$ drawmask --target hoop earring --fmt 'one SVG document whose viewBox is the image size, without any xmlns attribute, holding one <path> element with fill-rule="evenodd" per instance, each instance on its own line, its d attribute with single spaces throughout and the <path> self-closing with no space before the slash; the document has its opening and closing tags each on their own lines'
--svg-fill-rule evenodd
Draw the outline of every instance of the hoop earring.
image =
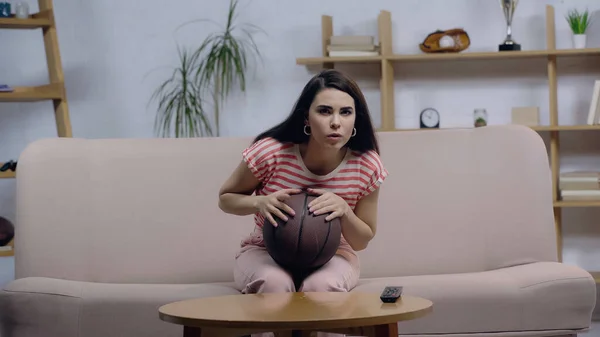
<svg viewBox="0 0 600 337">
<path fill-rule="evenodd" d="M 357 131 L 357 129 L 355 128 L 353 128 L 353 132 L 351 136 L 352 137 L 354 137 L 356 135 Z"/>
<path fill-rule="evenodd" d="M 311 132 L 307 131 L 307 127 L 309 127 L 308 125 L 304 125 L 303 132 L 304 130 L 304 134 L 309 135 L 311 134 L 309 133 Z"/>
</svg>

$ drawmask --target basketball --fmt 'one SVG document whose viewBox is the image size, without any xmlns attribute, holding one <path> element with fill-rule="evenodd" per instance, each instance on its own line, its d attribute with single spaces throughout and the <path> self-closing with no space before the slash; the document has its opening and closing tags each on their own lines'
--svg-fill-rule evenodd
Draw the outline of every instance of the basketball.
<svg viewBox="0 0 600 337">
<path fill-rule="evenodd" d="M 295 216 L 288 215 L 288 222 L 274 216 L 279 226 L 274 226 L 266 219 L 263 226 L 263 235 L 266 249 L 276 263 L 291 272 L 302 272 L 316 269 L 327 263 L 335 254 L 340 244 L 341 234 L 341 223 L 339 217 L 329 221 L 324 220 L 328 214 L 315 215 L 309 212 L 308 204 L 318 196 L 303 192 L 298 194 L 294 194 L 285 202 L 295 211 Z"/>
</svg>

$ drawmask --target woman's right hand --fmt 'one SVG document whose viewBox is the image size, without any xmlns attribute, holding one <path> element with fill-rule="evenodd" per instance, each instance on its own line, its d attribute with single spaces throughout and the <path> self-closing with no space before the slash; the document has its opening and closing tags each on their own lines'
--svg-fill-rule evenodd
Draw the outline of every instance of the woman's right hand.
<svg viewBox="0 0 600 337">
<path fill-rule="evenodd" d="M 277 227 L 277 223 L 273 216 L 274 215 L 278 217 L 284 221 L 288 220 L 287 216 L 281 211 L 284 211 L 293 217 L 295 213 L 291 207 L 284 202 L 289 199 L 291 195 L 302 192 L 300 189 L 284 189 L 267 195 L 256 196 L 256 202 L 255 206 L 262 215 L 271 222 L 273 226 Z"/>
</svg>

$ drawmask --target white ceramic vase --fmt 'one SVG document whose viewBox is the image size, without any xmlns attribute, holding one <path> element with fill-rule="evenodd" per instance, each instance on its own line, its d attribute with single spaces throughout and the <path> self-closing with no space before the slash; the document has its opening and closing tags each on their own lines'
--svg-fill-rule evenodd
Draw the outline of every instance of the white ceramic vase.
<svg viewBox="0 0 600 337">
<path fill-rule="evenodd" d="M 582 49 L 586 48 L 586 34 L 573 34 L 573 47 L 576 49 Z"/>
</svg>

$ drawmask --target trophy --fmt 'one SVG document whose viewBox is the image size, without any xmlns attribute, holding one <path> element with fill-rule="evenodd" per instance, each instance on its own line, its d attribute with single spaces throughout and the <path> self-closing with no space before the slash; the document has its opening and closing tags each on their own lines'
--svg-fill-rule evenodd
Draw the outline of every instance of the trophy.
<svg viewBox="0 0 600 337">
<path fill-rule="evenodd" d="M 507 34 L 506 38 L 503 43 L 499 45 L 499 51 L 517 51 L 521 50 L 521 46 L 512 39 L 512 21 L 514 13 L 518 3 L 518 0 L 500 0 L 500 3 L 503 10 L 506 21 L 507 27 Z"/>
</svg>

